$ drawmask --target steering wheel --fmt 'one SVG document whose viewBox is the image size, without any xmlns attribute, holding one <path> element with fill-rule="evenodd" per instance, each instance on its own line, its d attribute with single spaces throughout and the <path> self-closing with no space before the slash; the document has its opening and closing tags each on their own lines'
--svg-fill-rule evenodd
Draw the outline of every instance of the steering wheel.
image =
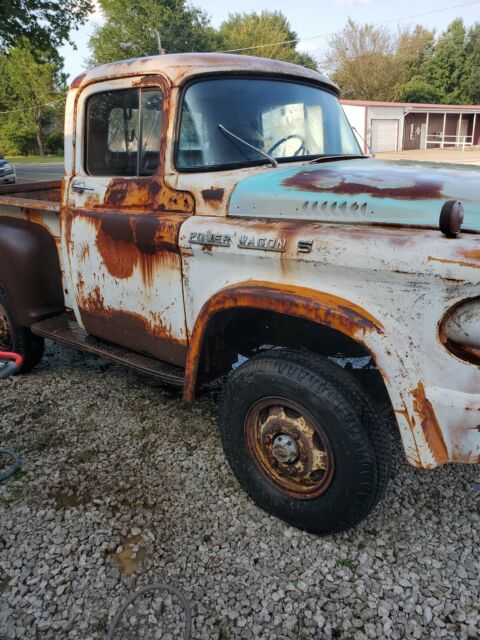
<svg viewBox="0 0 480 640">
<path fill-rule="evenodd" d="M 270 147 L 267 152 L 270 155 L 282 144 L 287 141 L 295 138 L 301 141 L 300 145 L 293 155 L 294 156 L 298 156 L 302 149 L 305 150 L 305 140 L 300 135 L 296 134 L 291 134 L 291 135 L 281 138 Z"/>
</svg>

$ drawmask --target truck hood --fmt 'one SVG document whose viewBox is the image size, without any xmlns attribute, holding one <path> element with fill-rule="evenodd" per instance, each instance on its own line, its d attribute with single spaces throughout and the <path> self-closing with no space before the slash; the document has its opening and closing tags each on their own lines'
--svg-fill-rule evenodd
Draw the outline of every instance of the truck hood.
<svg viewBox="0 0 480 640">
<path fill-rule="evenodd" d="M 351 159 L 270 170 L 242 179 L 233 190 L 229 205 L 229 215 L 233 217 L 248 217 L 358 223 L 378 223 L 413 226 L 438 226 L 441 208 L 447 200 L 461 200 L 464 206 L 465 219 L 462 229 L 480 232 L 480 167 L 464 167 L 417 163 L 380 161 L 375 159 Z"/>
</svg>

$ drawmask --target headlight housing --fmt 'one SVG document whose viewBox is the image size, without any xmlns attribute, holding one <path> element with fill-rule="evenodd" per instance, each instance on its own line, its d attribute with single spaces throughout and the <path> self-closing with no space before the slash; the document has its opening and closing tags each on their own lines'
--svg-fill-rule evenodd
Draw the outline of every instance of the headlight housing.
<svg viewBox="0 0 480 640">
<path fill-rule="evenodd" d="M 476 298 L 464 301 L 455 306 L 447 312 L 440 325 L 440 338 L 442 342 L 449 351 L 458 357 L 473 364 L 480 365 L 480 298 Z"/>
</svg>

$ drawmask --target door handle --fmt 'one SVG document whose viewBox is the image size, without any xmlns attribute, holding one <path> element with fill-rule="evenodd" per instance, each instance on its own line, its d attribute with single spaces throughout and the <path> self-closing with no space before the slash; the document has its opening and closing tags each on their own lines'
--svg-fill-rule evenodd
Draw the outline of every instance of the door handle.
<svg viewBox="0 0 480 640">
<path fill-rule="evenodd" d="M 72 191 L 74 191 L 78 193 L 82 193 L 86 191 L 95 191 L 95 189 L 88 187 L 85 186 L 84 182 L 78 181 L 74 181 L 71 186 Z"/>
</svg>

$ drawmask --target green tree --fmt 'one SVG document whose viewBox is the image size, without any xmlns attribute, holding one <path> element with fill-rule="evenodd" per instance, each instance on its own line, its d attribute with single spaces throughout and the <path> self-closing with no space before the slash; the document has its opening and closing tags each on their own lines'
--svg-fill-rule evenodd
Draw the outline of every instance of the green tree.
<svg viewBox="0 0 480 640">
<path fill-rule="evenodd" d="M 480 104 L 480 24 L 476 23 L 468 30 L 466 47 L 467 57 L 465 63 L 465 81 L 464 86 L 466 103 Z"/>
<path fill-rule="evenodd" d="M 5 124 L 0 124 L 0 154 L 7 156 L 28 155 L 38 152 L 38 147 L 35 130 L 21 126 L 12 121 Z"/>
<path fill-rule="evenodd" d="M 441 103 L 441 98 L 439 94 L 429 83 L 422 79 L 417 77 L 415 77 L 405 83 L 397 86 L 394 91 L 394 100 L 399 102 L 424 103 Z"/>
<path fill-rule="evenodd" d="M 417 25 L 413 30 L 404 29 L 394 34 L 384 27 L 380 27 L 370 24 L 360 25 L 349 19 L 344 29 L 330 39 L 325 64 L 335 82 L 340 86 L 343 97 L 351 99 L 376 100 L 393 100 L 398 87 L 406 83 L 426 65 L 430 56 L 435 34 Z"/>
<path fill-rule="evenodd" d="M 406 83 L 417 77 L 423 77 L 426 68 L 432 55 L 435 44 L 435 31 L 431 31 L 426 29 L 420 25 L 416 25 L 412 31 L 408 28 L 400 30 L 396 39 L 394 47 L 393 63 L 395 76 L 397 80 L 397 84 Z"/>
<path fill-rule="evenodd" d="M 351 99 L 378 100 L 388 100 L 396 80 L 392 78 L 392 51 L 394 47 L 394 38 L 386 28 L 374 26 L 370 24 L 360 25 L 349 19 L 343 30 L 333 36 L 329 42 L 329 49 L 327 53 L 325 63 L 334 81 L 340 86 L 343 98 Z"/>
<path fill-rule="evenodd" d="M 451 103 L 467 103 L 468 99 L 466 88 L 469 73 L 468 60 L 468 50 L 467 33 L 462 19 L 455 19 L 448 27 L 446 31 L 442 33 L 436 44 L 432 55 L 425 68 L 423 77 L 438 93 L 441 97 L 442 102 Z"/>
<path fill-rule="evenodd" d="M 17 43 L 23 38 L 27 38 L 35 51 L 49 51 L 54 54 L 56 48 L 69 39 L 69 34 L 72 28 L 77 28 L 87 17 L 93 6 L 92 0 L 1 0 L 0 5 L 0 51 L 4 52 L 11 46 Z"/>
<path fill-rule="evenodd" d="M 314 58 L 297 50 L 298 35 L 293 30 L 284 14 L 279 11 L 262 11 L 259 13 L 255 12 L 249 13 L 235 13 L 230 15 L 228 19 L 221 24 L 219 31 L 222 49 L 226 50 L 247 49 L 243 54 L 277 59 L 299 64 L 314 69 L 318 68 Z M 250 47 L 258 47 L 259 44 L 284 43 L 273 46 L 266 46 L 250 49 Z"/>
<path fill-rule="evenodd" d="M 89 45 L 92 52 L 90 63 L 96 65 L 132 57 L 141 57 L 159 53 L 159 44 L 168 53 L 196 51 L 209 51 L 218 47 L 218 36 L 210 24 L 208 16 L 201 10 L 188 4 L 183 0 L 98 0 L 106 22 L 97 28 L 90 40 Z"/>
<path fill-rule="evenodd" d="M 39 53 L 35 54 L 26 41 L 20 46 L 12 47 L 7 53 L 0 56 L 0 127 L 14 122 L 19 130 L 34 131 L 36 138 L 40 155 L 45 155 L 44 141 L 47 130 L 52 129 L 63 119 L 63 104 L 62 100 L 65 94 L 62 84 L 63 78 L 57 65 L 50 61 L 38 62 Z"/>
</svg>

